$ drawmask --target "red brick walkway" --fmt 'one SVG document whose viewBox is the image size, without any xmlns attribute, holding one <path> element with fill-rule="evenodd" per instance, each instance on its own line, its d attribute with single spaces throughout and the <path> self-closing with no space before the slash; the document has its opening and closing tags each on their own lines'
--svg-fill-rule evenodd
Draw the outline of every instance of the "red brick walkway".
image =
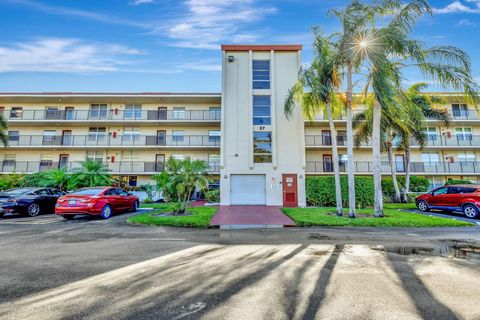
<svg viewBox="0 0 480 320">
<path fill-rule="evenodd" d="M 276 206 L 220 206 L 215 216 L 212 218 L 211 225 L 229 228 L 256 227 L 272 227 L 295 226 L 294 221 L 280 211 L 280 207 Z"/>
</svg>

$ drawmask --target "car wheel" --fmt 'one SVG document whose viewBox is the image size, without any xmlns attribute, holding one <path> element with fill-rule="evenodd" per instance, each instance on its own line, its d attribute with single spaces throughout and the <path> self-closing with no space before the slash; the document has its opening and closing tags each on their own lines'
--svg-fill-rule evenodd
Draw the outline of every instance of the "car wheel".
<svg viewBox="0 0 480 320">
<path fill-rule="evenodd" d="M 425 212 L 429 211 L 429 207 L 427 202 L 423 200 L 421 200 L 417 202 L 417 207 L 420 211 Z"/>
<path fill-rule="evenodd" d="M 100 215 L 102 219 L 109 219 L 111 217 L 112 213 L 112 207 L 109 205 L 105 205 L 102 210 Z"/>
<path fill-rule="evenodd" d="M 134 201 L 133 205 L 131 209 L 131 212 L 136 212 L 138 208 L 138 201 Z"/>
<path fill-rule="evenodd" d="M 27 208 L 27 212 L 28 216 L 33 217 L 39 215 L 40 211 L 40 206 L 36 203 L 31 203 Z"/>
<path fill-rule="evenodd" d="M 468 204 L 463 206 L 462 210 L 465 216 L 472 219 L 477 217 L 479 212 L 478 208 L 477 207 L 473 205 Z"/>
<path fill-rule="evenodd" d="M 76 215 L 62 215 L 63 218 L 67 220 L 73 220 L 75 216 Z"/>
</svg>

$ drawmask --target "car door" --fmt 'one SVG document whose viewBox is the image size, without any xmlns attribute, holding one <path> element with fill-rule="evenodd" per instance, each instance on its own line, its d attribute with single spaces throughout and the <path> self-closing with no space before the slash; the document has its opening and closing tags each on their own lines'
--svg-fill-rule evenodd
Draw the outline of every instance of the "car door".
<svg viewBox="0 0 480 320">
<path fill-rule="evenodd" d="M 53 188 L 49 189 L 51 194 L 50 197 L 50 207 L 52 211 L 53 213 L 55 209 L 55 206 L 59 197 L 64 195 L 65 193 L 57 189 L 51 189 Z"/>
<path fill-rule="evenodd" d="M 126 210 L 130 208 L 131 207 L 130 202 L 130 198 L 127 191 L 124 190 L 118 187 L 117 192 L 120 198 L 122 211 L 123 210 Z"/>
<path fill-rule="evenodd" d="M 110 188 L 112 189 L 108 189 L 104 194 L 104 196 L 112 208 L 113 211 L 116 212 L 121 209 L 121 203 L 119 195 L 117 193 L 117 189 L 115 188 Z"/>
<path fill-rule="evenodd" d="M 52 204 L 51 205 L 52 201 L 50 190 L 46 188 L 42 189 L 37 189 L 34 193 L 36 196 L 34 201 L 39 205 L 42 213 L 50 213 L 52 212 L 51 208 Z"/>
<path fill-rule="evenodd" d="M 429 204 L 431 206 L 439 207 L 443 207 L 447 206 L 448 200 L 448 187 L 441 187 L 432 191 L 432 196 L 430 197 Z"/>
<path fill-rule="evenodd" d="M 464 194 L 464 187 L 458 186 L 450 186 L 448 192 L 448 194 L 445 201 L 447 206 L 451 207 L 460 208 L 462 200 L 462 199 L 465 195 Z"/>
</svg>

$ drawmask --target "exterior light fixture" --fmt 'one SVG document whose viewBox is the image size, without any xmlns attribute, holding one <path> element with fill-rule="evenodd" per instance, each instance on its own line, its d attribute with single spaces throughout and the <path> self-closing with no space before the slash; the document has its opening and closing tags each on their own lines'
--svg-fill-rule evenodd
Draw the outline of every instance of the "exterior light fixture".
<svg viewBox="0 0 480 320">
<path fill-rule="evenodd" d="M 228 61 L 229 63 L 233 63 L 235 61 L 235 57 L 231 55 L 229 56 L 228 57 Z"/>
</svg>

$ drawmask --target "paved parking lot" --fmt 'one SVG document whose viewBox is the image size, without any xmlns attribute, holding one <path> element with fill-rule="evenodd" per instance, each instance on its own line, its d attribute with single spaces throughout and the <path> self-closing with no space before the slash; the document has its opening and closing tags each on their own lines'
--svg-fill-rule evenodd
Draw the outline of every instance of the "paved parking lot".
<svg viewBox="0 0 480 320">
<path fill-rule="evenodd" d="M 476 218 L 477 219 L 471 219 L 464 216 L 462 212 L 458 211 L 459 212 L 448 212 L 439 210 L 435 210 L 427 212 L 423 212 L 419 210 L 408 210 L 415 213 L 432 216 L 435 216 L 445 218 L 449 218 L 453 219 L 458 220 L 475 223 L 475 224 L 480 225 L 480 219 Z"/>
<path fill-rule="evenodd" d="M 480 294 L 480 262 L 475 259 L 462 259 L 432 255 L 402 255 L 390 252 L 387 248 L 399 246 L 429 248 L 441 248 L 448 239 L 456 239 L 480 241 L 480 227 L 423 229 L 327 228 L 231 231 L 214 229 L 202 230 L 180 229 L 129 225 L 124 221 L 132 214 L 122 214 L 105 221 L 82 216 L 70 222 L 55 216 L 23 217 L 0 219 L 0 240 L 2 244 L 0 264 L 0 319 L 7 319 L 211 319 L 349 319 L 391 319 L 393 314 L 403 319 L 480 319 L 477 298 Z"/>
</svg>

